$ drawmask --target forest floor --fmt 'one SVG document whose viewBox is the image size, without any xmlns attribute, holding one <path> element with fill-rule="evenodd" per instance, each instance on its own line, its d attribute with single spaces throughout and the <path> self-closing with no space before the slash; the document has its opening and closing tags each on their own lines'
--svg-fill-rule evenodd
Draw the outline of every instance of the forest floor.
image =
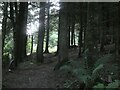
<svg viewBox="0 0 120 90">
<path fill-rule="evenodd" d="M 8 72 L 8 69 L 4 69 L 3 67 L 3 87 L 8 88 L 64 88 L 64 84 L 66 79 L 68 78 L 70 79 L 74 79 L 72 78 L 66 77 L 66 75 L 64 75 L 60 72 L 58 71 L 54 71 L 54 68 L 57 62 L 58 58 L 58 57 L 54 55 L 56 54 L 44 54 L 45 58 L 44 59 L 44 63 L 42 64 L 36 64 L 34 63 L 35 61 L 34 55 L 28 56 L 27 60 L 19 65 L 18 69 L 15 70 L 11 72 Z M 69 52 L 70 56 L 71 57 L 77 57 L 77 54 L 75 54 L 79 51 L 76 49 L 77 50 L 73 50 L 70 54 Z"/>
</svg>

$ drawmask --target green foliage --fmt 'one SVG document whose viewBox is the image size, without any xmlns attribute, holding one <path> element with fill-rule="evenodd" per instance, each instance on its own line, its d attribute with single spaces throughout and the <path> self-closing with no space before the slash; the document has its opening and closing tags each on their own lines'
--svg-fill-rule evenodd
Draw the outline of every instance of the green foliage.
<svg viewBox="0 0 120 90">
<path fill-rule="evenodd" d="M 110 83 L 106 86 L 102 83 L 98 83 L 97 85 L 93 86 L 94 90 L 98 89 L 98 88 L 102 90 L 105 90 L 103 89 L 107 90 L 111 89 L 109 90 L 119 88 L 120 82 L 120 80 L 115 80 L 115 81 Z"/>
<path fill-rule="evenodd" d="M 79 61 L 80 60 L 69 60 L 68 62 L 67 60 L 67 65 L 69 65 L 73 68 L 76 69 L 74 68 L 79 68 L 80 67 L 85 68 L 85 67 L 84 63 Z M 81 61 L 83 61 L 82 58 Z"/>
<path fill-rule="evenodd" d="M 100 64 L 105 64 L 111 60 L 112 60 L 112 56 L 113 58 L 112 54 L 107 54 L 103 56 L 96 61 L 94 65 L 96 67 Z"/>
<path fill-rule="evenodd" d="M 13 51 L 13 39 L 10 39 L 14 36 L 13 35 L 11 32 L 9 35 L 6 35 L 4 47 L 3 54 L 3 62 L 9 62 L 9 54 L 13 55 L 11 54 L 13 54 L 12 49 Z"/>
<path fill-rule="evenodd" d="M 65 73 L 71 72 L 72 67 L 71 67 L 67 65 L 62 65 L 64 66 L 60 67 L 60 70 L 64 70 Z"/>
<path fill-rule="evenodd" d="M 94 79 L 98 77 L 99 77 L 100 73 L 101 70 L 104 69 L 103 64 L 101 64 L 95 68 L 92 72 L 92 78 L 94 78 Z"/>
<path fill-rule="evenodd" d="M 53 31 L 51 33 L 50 31 L 50 36 L 49 40 L 50 38 L 49 43 L 49 47 L 51 48 L 55 48 L 53 47 L 57 46 L 57 41 L 58 33 Z"/>
<path fill-rule="evenodd" d="M 120 80 L 115 80 L 114 82 L 107 84 L 109 85 L 105 87 L 109 89 L 110 88 L 119 88 L 120 84 Z"/>
<path fill-rule="evenodd" d="M 99 87 L 100 90 L 104 90 L 105 87 L 104 84 L 100 83 L 98 84 L 93 87 L 95 89 L 93 90 L 97 90 Z"/>
<path fill-rule="evenodd" d="M 104 76 L 105 74 L 107 76 L 111 74 L 112 72 L 114 75 L 111 76 L 114 77 L 118 77 L 116 75 L 118 74 L 115 75 L 116 72 L 117 74 L 118 69 L 118 65 L 115 63 L 113 63 L 114 57 L 112 54 L 107 54 L 102 57 L 99 58 L 101 59 L 98 59 L 95 63 L 93 68 L 95 68 L 99 70 L 96 70 L 100 72 L 94 73 L 93 74 L 94 77 L 94 74 L 99 75 L 99 76 L 102 75 Z M 99 68 L 97 68 L 97 67 L 98 67 Z"/>
<path fill-rule="evenodd" d="M 66 65 L 62 65 L 64 66 L 60 67 L 60 70 L 63 70 L 67 72 L 67 71 L 70 72 L 71 72 L 71 74 L 77 78 L 80 82 L 84 82 L 87 86 L 88 85 L 88 81 L 92 82 L 93 80 L 92 79 L 92 75 L 91 75 L 88 73 L 89 71 L 85 69 L 84 65 L 81 64 L 81 66 L 80 66 L 80 62 L 78 61 L 71 60 L 67 62 L 70 64 Z M 100 66 L 96 68 L 95 67 L 94 73 L 99 72 L 98 71 Z M 74 67 L 77 66 L 79 67 Z M 94 74 L 94 75 L 95 75 L 96 74 Z"/>
<path fill-rule="evenodd" d="M 53 17 L 51 21 L 50 19 L 50 31 L 55 31 L 55 33 L 58 29 L 58 21 L 59 21 L 58 17 Z"/>
<path fill-rule="evenodd" d="M 108 62 L 111 62 L 113 59 L 113 55 L 109 54 L 108 54 L 102 57 L 96 61 L 92 70 L 92 72 L 89 68 L 87 69 L 86 70 L 86 65 L 83 63 L 87 60 L 87 56 L 86 58 L 84 57 L 86 59 L 81 59 L 81 61 L 77 60 L 69 60 L 66 64 L 61 67 L 60 66 L 60 70 L 63 70 L 67 72 L 67 71 L 70 72 L 71 72 L 71 74 L 77 78 L 78 81 L 79 79 L 79 82 L 83 82 L 87 85 L 85 86 L 89 86 L 88 82 L 89 83 L 96 83 L 96 81 L 94 80 L 99 79 L 101 78 L 103 74 L 107 76 L 106 77 L 112 73 L 117 73 L 114 71 L 117 71 L 117 67 L 116 64 L 112 63 L 112 66 L 110 63 L 110 66 Z M 98 85 L 93 88 L 96 88 L 103 87 L 105 86 L 101 83 L 98 84 Z M 85 57 L 87 53 L 87 49 L 84 53 Z M 114 77 L 112 76 L 111 76 L 112 78 Z M 100 82 L 99 80 L 98 82 Z"/>
<path fill-rule="evenodd" d="M 9 52 L 10 49 L 13 48 L 13 38 L 12 40 L 13 34 L 12 33 L 8 33 L 10 34 L 6 35 L 5 41 L 4 52 L 4 53 Z"/>
<path fill-rule="evenodd" d="M 85 69 L 81 68 L 78 68 L 73 70 L 73 74 L 80 79 L 82 79 L 80 78 L 84 76 L 87 75 L 87 73 Z"/>
<path fill-rule="evenodd" d="M 94 69 L 92 73 L 94 74 L 99 70 L 103 68 L 103 64 L 100 64 L 99 66 Z"/>
</svg>

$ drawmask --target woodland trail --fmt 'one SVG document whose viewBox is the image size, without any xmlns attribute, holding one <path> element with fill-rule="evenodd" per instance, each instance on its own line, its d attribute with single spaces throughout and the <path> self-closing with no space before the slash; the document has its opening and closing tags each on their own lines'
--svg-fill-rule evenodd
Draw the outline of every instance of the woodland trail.
<svg viewBox="0 0 120 90">
<path fill-rule="evenodd" d="M 57 84 L 60 83 L 58 79 L 58 78 L 57 74 L 54 73 L 57 73 L 53 70 L 55 65 L 56 65 L 56 64 L 55 60 L 54 62 L 47 61 L 49 62 L 46 61 L 46 62 L 38 66 L 38 65 L 35 66 L 31 68 L 28 68 L 24 69 L 23 67 L 11 72 L 7 72 L 7 71 L 3 73 L 3 84 L 4 84 L 6 88 L 55 88 L 59 86 L 61 86 Z M 51 60 L 49 59 L 54 59 L 57 57 L 47 58 L 47 56 L 45 60 L 47 59 Z"/>
<path fill-rule="evenodd" d="M 8 70 L 4 70 L 3 68 L 3 84 L 5 88 L 64 88 L 64 86 L 63 86 L 65 79 L 66 81 L 66 76 L 62 74 L 62 73 L 58 71 L 54 71 L 54 68 L 57 62 L 58 57 L 53 54 L 44 54 L 45 58 L 44 59 L 44 63 L 40 64 L 36 64 L 34 63 L 36 59 L 34 57 L 36 56 L 32 55 L 27 58 L 27 61 L 24 62 L 19 65 L 18 69 L 15 70 L 11 72 L 8 72 Z M 69 53 L 71 58 L 76 57 L 77 57 L 77 52 L 76 50 L 71 52 L 71 50 L 69 51 L 72 53 Z"/>
<path fill-rule="evenodd" d="M 34 70 L 36 69 L 32 70 L 19 70 L 21 71 L 16 70 L 15 72 L 11 73 L 10 72 L 6 79 L 7 81 L 5 82 L 9 83 L 8 87 L 12 87 L 15 88 L 13 87 L 22 88 L 36 88 L 34 87 L 40 88 L 38 87 L 43 88 L 51 87 L 50 88 L 55 87 L 56 86 L 52 83 L 50 83 L 51 81 L 54 82 L 54 76 L 51 70 L 53 69 L 50 67 L 49 68 L 44 66 L 39 67 L 41 68 Z"/>
</svg>

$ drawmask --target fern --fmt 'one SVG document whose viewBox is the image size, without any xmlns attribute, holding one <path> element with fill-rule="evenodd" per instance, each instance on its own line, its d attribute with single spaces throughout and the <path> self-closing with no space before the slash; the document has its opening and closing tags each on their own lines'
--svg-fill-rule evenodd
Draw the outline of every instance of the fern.
<svg viewBox="0 0 120 90">
<path fill-rule="evenodd" d="M 109 83 L 107 87 L 106 86 L 107 89 L 112 88 L 119 88 L 120 84 L 120 80 L 115 80 L 115 82 Z"/>
<path fill-rule="evenodd" d="M 101 64 L 105 64 L 111 60 L 112 60 L 112 56 L 113 58 L 112 54 L 107 54 L 103 56 L 95 62 L 94 66 L 96 67 L 100 65 Z"/>
<path fill-rule="evenodd" d="M 81 68 L 76 68 L 78 69 L 75 69 L 72 71 L 74 75 L 78 76 L 87 75 L 87 73 L 85 69 Z"/>
<path fill-rule="evenodd" d="M 103 64 L 101 64 L 95 68 L 92 72 L 92 78 L 94 78 L 94 79 L 98 77 L 99 77 L 100 73 L 100 72 L 103 68 Z"/>
<path fill-rule="evenodd" d="M 78 60 L 79 61 L 75 60 L 70 60 L 66 63 L 69 65 L 73 68 L 77 68 L 81 67 L 84 68 L 84 64 Z M 81 61 L 82 61 L 82 60 L 81 59 Z"/>
<path fill-rule="evenodd" d="M 104 90 L 105 87 L 104 84 L 100 83 L 97 85 L 96 85 L 92 88 L 94 88 L 94 90 L 100 89 L 98 90 Z"/>
<path fill-rule="evenodd" d="M 92 79 L 90 75 L 87 73 L 86 69 L 82 68 L 77 68 L 72 70 L 72 74 L 77 78 L 79 82 L 83 82 L 87 85 L 88 84 L 88 80 L 91 80 Z"/>
<path fill-rule="evenodd" d="M 71 72 L 72 68 L 70 65 L 64 65 L 60 67 L 60 71 L 61 70 L 67 73 L 67 72 Z"/>
<path fill-rule="evenodd" d="M 120 84 L 120 80 L 115 80 L 115 82 L 110 83 L 106 86 L 102 83 L 96 84 L 98 85 L 93 86 L 94 90 L 95 90 L 99 88 L 100 89 L 101 87 L 101 90 L 105 90 L 103 89 L 108 90 L 115 89 L 116 90 L 116 88 L 119 88 Z"/>
<path fill-rule="evenodd" d="M 114 64 L 109 67 L 108 64 L 109 66 L 108 62 L 112 60 L 113 60 L 113 58 L 112 54 L 108 54 L 102 57 L 96 61 L 92 70 L 92 71 L 88 68 L 89 69 L 85 69 L 86 65 L 85 63 L 87 62 L 87 56 L 86 58 L 84 57 L 85 58 L 81 59 L 81 61 L 77 60 L 70 60 L 67 62 L 66 63 L 66 64 L 61 67 L 60 66 L 60 70 L 62 70 L 66 72 L 71 72 L 72 75 L 76 77 L 79 82 L 84 82 L 85 85 L 89 87 L 89 84 L 93 83 L 95 84 L 96 82 L 95 81 L 96 79 L 100 79 L 100 75 L 101 77 L 103 73 L 104 74 L 108 76 L 108 74 L 112 72 L 114 73 L 115 69 L 117 68 L 115 64 Z M 94 88 L 100 88 L 98 87 L 102 88 L 106 88 L 105 87 L 102 83 L 97 84 L 99 85 L 94 86 Z M 84 53 L 85 56 L 86 56 L 88 50 L 87 49 Z M 109 73 L 107 72 L 108 70 L 109 72 Z M 108 86 L 106 87 L 109 87 L 109 84 Z M 110 85 L 111 86 L 111 83 Z"/>
<path fill-rule="evenodd" d="M 92 82 L 94 79 L 95 77 L 96 79 L 97 75 L 96 73 L 98 73 L 100 69 L 104 68 L 103 67 L 103 64 L 100 65 L 94 69 L 91 75 L 88 73 L 88 70 L 84 69 L 84 66 L 82 64 L 80 68 L 80 66 L 75 68 L 76 67 L 73 68 L 71 64 L 67 65 L 62 65 L 64 66 L 60 67 L 60 70 L 63 70 L 65 72 L 71 72 L 73 76 L 75 76 L 80 82 L 84 82 L 87 86 L 89 80 L 90 81 Z M 69 61 L 69 63 L 74 62 L 74 64 L 78 64 L 77 61 Z"/>
<path fill-rule="evenodd" d="M 95 68 L 92 73 L 94 74 L 100 70 L 101 69 L 103 69 L 103 64 L 101 64 Z"/>
</svg>

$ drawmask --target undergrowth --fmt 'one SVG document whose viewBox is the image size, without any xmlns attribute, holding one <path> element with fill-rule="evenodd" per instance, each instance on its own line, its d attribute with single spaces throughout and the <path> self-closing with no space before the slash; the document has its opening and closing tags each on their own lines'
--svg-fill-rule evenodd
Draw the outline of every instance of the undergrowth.
<svg viewBox="0 0 120 90">
<path fill-rule="evenodd" d="M 76 60 L 69 60 L 67 63 L 60 67 L 60 71 L 62 71 L 65 73 L 63 74 L 68 74 L 73 76 L 77 79 L 73 81 L 67 80 L 69 81 L 65 83 L 65 87 L 68 88 L 82 88 L 81 83 L 84 84 L 84 88 L 91 88 L 91 87 L 95 89 L 96 88 L 110 88 L 110 87 L 114 88 L 118 88 L 119 82 L 119 80 L 117 80 L 118 75 L 117 74 L 118 65 L 115 63 L 113 63 L 114 57 L 112 54 L 107 54 L 103 56 L 102 56 L 95 62 L 93 67 L 92 70 L 92 71 L 88 69 L 86 69 L 86 65 L 84 63 L 84 58 L 83 58 Z M 75 83 L 77 84 L 73 86 L 74 83 Z"/>
</svg>

